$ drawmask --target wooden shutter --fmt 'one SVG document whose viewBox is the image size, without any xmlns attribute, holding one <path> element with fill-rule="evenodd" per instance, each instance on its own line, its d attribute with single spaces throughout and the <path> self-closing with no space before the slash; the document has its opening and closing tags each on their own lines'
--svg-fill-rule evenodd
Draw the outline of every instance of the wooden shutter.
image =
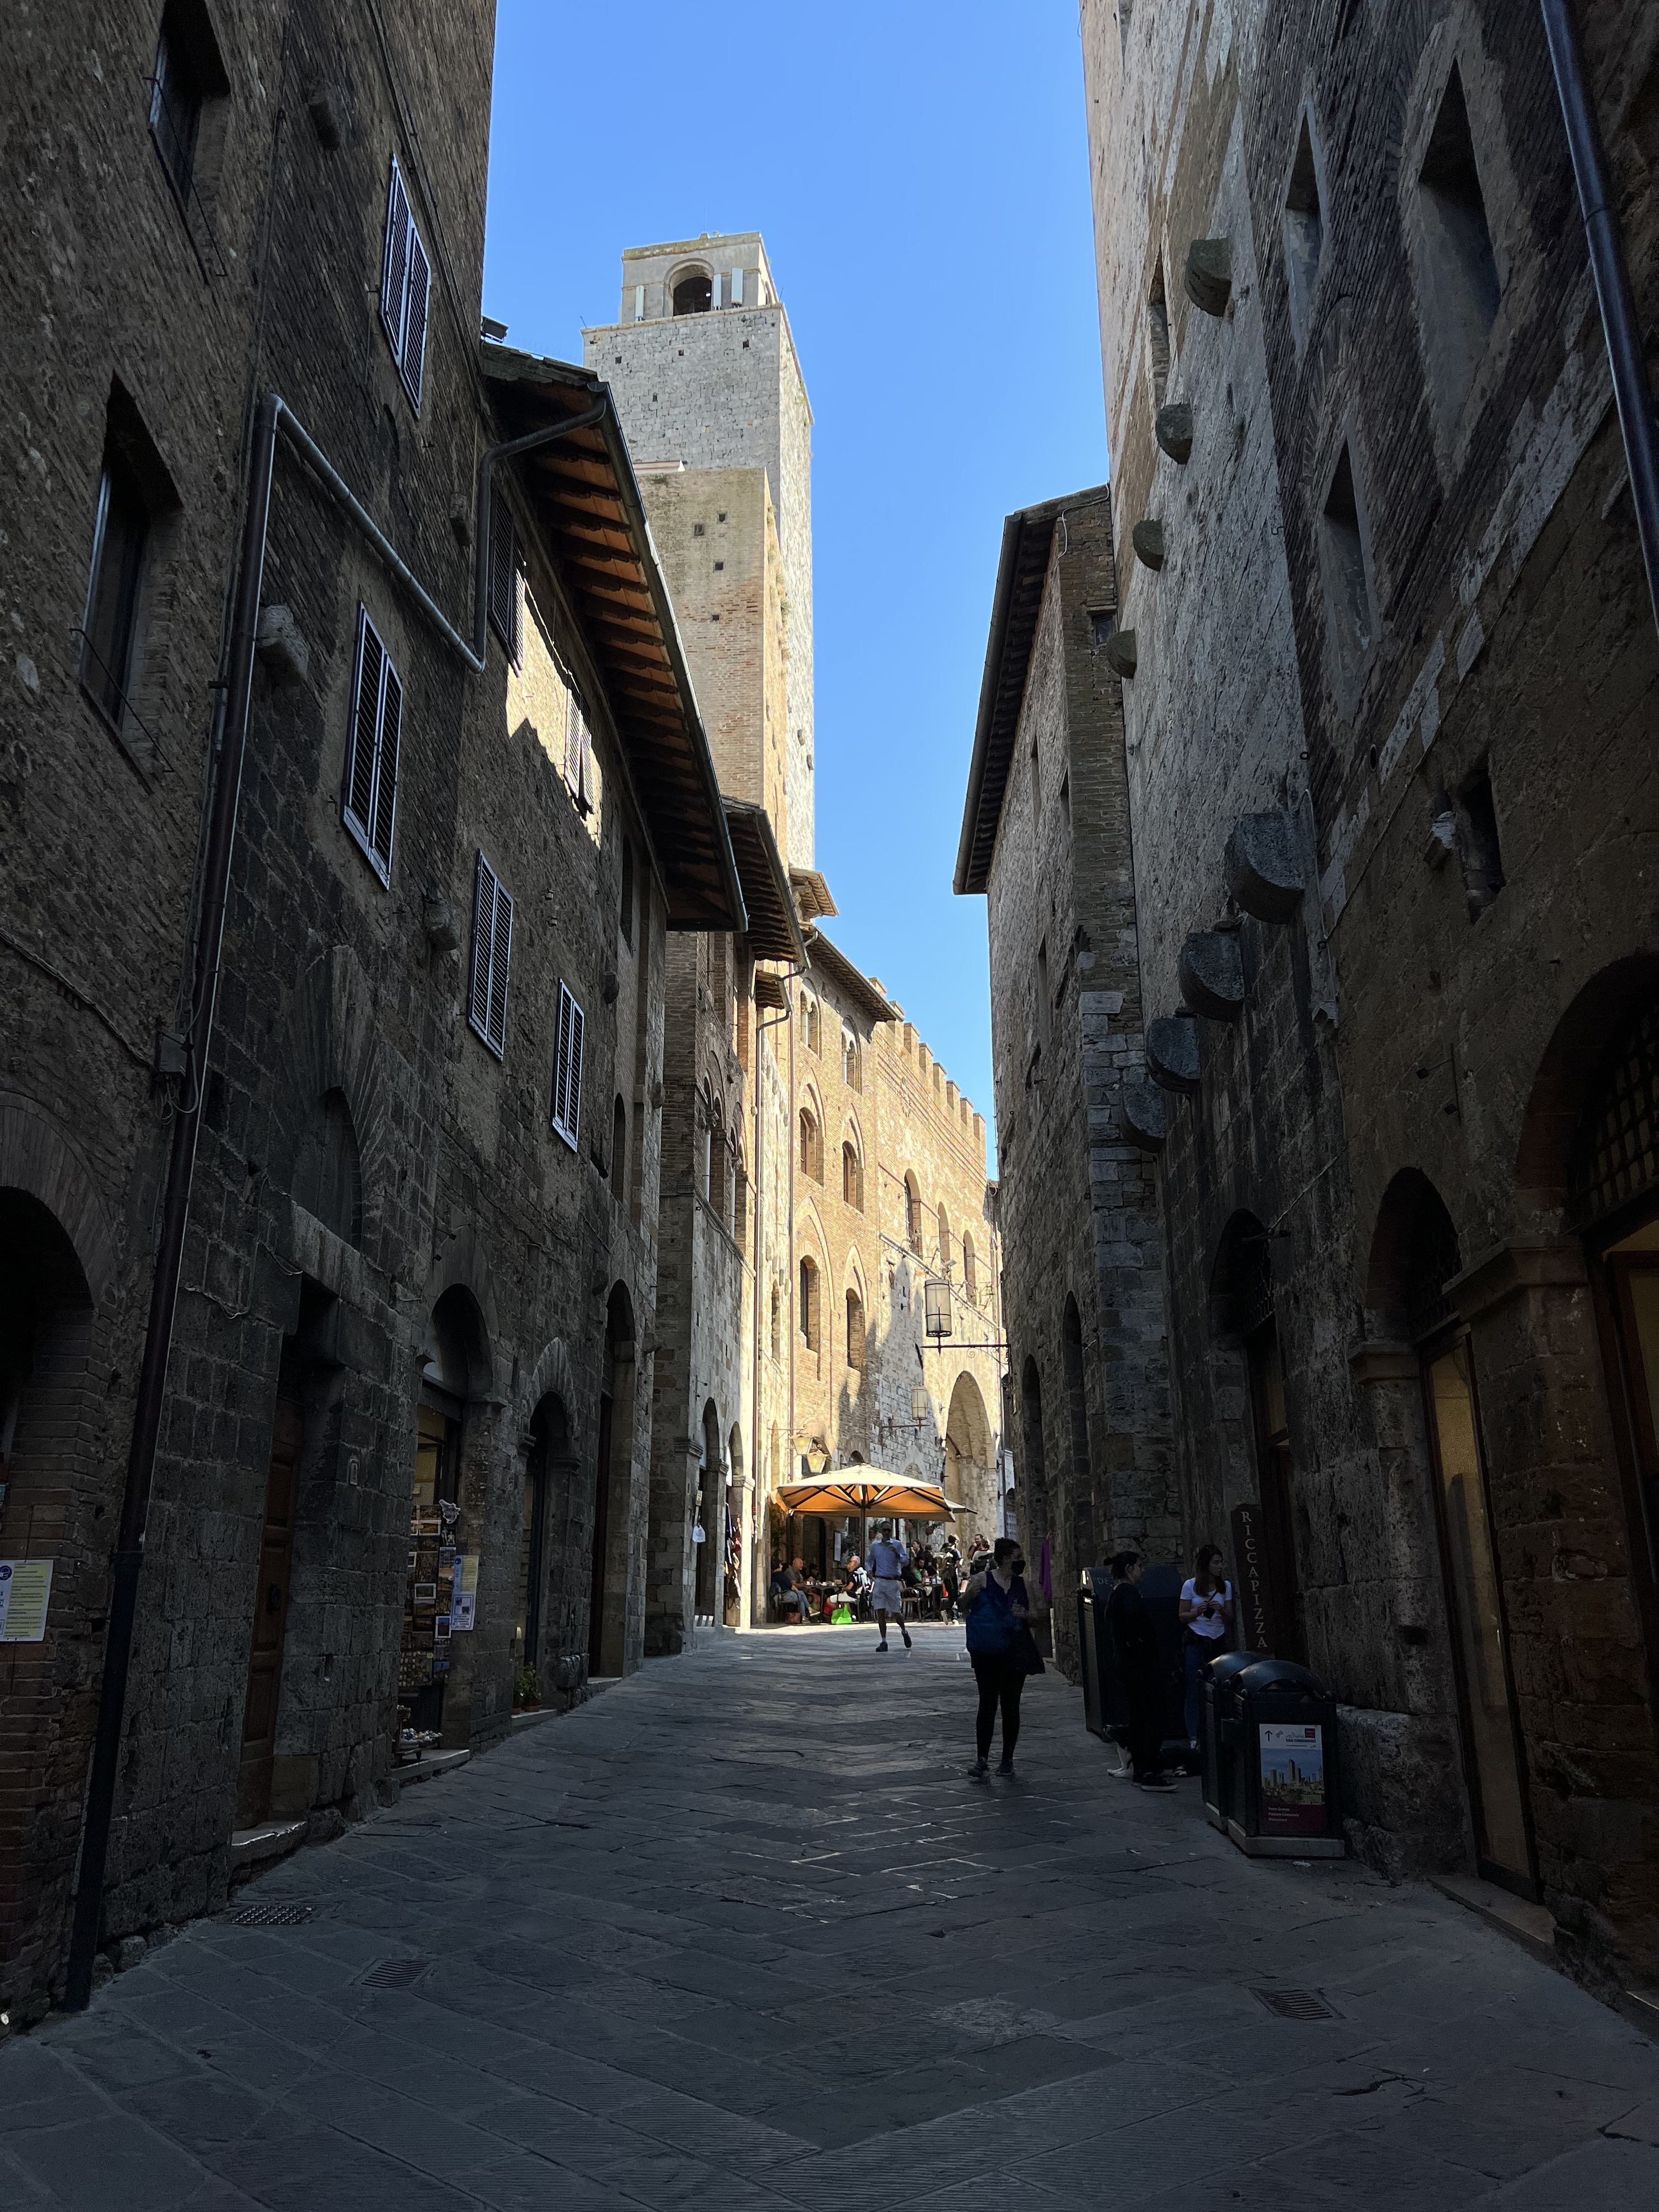
<svg viewBox="0 0 1659 2212">
<path fill-rule="evenodd" d="M 389 659 L 386 659 L 377 751 L 377 769 L 371 843 L 380 863 L 383 880 L 389 883 L 393 837 L 398 781 L 403 691 L 400 680 Z"/>
<path fill-rule="evenodd" d="M 491 956 L 494 939 L 496 878 L 481 851 L 477 855 L 475 884 L 474 941 L 468 1016 L 470 1025 L 487 1043 L 488 1036 Z"/>
<path fill-rule="evenodd" d="M 488 1012 L 485 1041 L 498 1057 L 504 1058 L 507 994 L 513 926 L 514 901 L 497 879 L 495 893 L 495 908 L 491 947 Z"/>
<path fill-rule="evenodd" d="M 422 396 L 424 345 L 428 322 L 430 274 L 429 265 L 419 237 L 411 222 L 409 232 L 408 300 L 400 360 L 403 380 L 414 408 L 418 414 Z"/>
<path fill-rule="evenodd" d="M 395 157 L 391 170 L 383 258 L 381 313 L 394 356 L 401 361 L 408 288 L 409 252 L 411 228 L 409 204 Z"/>
<path fill-rule="evenodd" d="M 380 722 L 380 696 L 386 658 L 381 643 L 364 610 L 360 605 L 352 726 L 348 746 L 343 811 L 348 824 L 365 843 L 372 843 L 376 740 Z"/>
<path fill-rule="evenodd" d="M 491 504 L 491 531 L 489 578 L 489 605 L 491 622 L 515 666 L 521 658 L 518 596 L 519 549 L 513 516 L 498 492 Z"/>
<path fill-rule="evenodd" d="M 553 1096 L 552 1122 L 556 1132 L 574 1149 L 578 1148 L 585 1024 L 583 1012 L 567 986 L 562 982 Z"/>
</svg>

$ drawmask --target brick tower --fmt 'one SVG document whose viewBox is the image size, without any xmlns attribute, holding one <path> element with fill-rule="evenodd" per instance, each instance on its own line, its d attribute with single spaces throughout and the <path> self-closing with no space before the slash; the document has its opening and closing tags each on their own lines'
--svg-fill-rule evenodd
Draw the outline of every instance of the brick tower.
<svg viewBox="0 0 1659 2212">
<path fill-rule="evenodd" d="M 813 856 L 813 676 L 811 462 L 811 414 L 785 308 L 778 298 L 760 234 L 750 232 L 626 250 L 618 322 L 583 331 L 585 366 L 611 384 L 663 556 L 724 789 L 769 806 L 788 862 L 811 868 Z M 773 611 L 781 613 L 787 702 L 783 729 L 768 731 L 755 708 L 762 690 L 768 571 L 776 565 L 782 582 Z"/>
</svg>

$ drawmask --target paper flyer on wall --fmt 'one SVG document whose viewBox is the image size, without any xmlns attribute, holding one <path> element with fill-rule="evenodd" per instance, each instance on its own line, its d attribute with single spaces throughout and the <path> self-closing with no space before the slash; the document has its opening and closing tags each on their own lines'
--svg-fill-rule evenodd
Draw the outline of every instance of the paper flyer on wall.
<svg viewBox="0 0 1659 2212">
<path fill-rule="evenodd" d="M 44 1641 L 53 1564 L 49 1560 L 0 1560 L 0 1643 L 27 1643 Z"/>
<path fill-rule="evenodd" d="M 1324 1759 L 1321 1724 L 1261 1724 L 1258 1729 L 1262 1828 L 1264 1833 L 1323 1835 L 1326 1832 Z"/>
</svg>

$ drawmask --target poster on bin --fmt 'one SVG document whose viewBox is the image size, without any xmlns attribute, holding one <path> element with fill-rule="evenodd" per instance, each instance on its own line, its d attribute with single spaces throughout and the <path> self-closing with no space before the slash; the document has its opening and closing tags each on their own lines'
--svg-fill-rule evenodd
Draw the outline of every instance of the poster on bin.
<svg viewBox="0 0 1659 2212">
<path fill-rule="evenodd" d="M 1326 1832 L 1324 1759 L 1321 1724 L 1258 1724 L 1262 1833 L 1322 1836 Z"/>
</svg>

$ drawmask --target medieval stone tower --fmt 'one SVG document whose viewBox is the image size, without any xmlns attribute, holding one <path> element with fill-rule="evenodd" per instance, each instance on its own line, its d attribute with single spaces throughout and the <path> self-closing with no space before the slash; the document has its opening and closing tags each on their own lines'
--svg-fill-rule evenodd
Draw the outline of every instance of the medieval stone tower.
<svg viewBox="0 0 1659 2212">
<path fill-rule="evenodd" d="M 785 308 L 776 295 L 761 235 L 751 232 L 639 247 L 624 252 L 619 321 L 583 331 L 585 365 L 611 385 L 658 537 L 724 789 L 769 807 L 787 860 L 797 868 L 813 866 L 813 667 L 810 407 Z M 782 729 L 768 732 L 764 763 L 756 755 L 751 696 L 766 651 L 767 574 L 775 562 L 781 583 L 771 611 L 781 619 L 787 711 Z M 764 471 L 764 496 L 753 471 Z"/>
</svg>

